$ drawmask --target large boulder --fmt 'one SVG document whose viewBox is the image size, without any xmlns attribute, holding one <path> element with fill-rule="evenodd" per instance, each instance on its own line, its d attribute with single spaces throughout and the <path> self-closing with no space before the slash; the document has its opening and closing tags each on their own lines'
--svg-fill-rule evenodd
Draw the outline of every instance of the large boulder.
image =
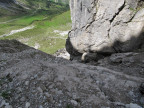
<svg viewBox="0 0 144 108">
<path fill-rule="evenodd" d="M 89 52 L 94 53 L 98 52 L 101 53 L 106 53 L 125 52 L 132 51 L 141 47 L 141 46 L 144 41 L 144 1 L 142 0 L 70 0 L 71 15 L 72 23 L 72 30 L 70 31 L 69 36 L 66 43 L 66 48 L 68 52 L 72 55 L 78 55 Z"/>
</svg>

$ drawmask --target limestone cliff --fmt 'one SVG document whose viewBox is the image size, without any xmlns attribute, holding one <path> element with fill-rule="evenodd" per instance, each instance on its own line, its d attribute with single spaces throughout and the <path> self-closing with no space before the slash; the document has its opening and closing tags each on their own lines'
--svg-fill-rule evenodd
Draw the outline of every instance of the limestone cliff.
<svg viewBox="0 0 144 108">
<path fill-rule="evenodd" d="M 140 48 L 144 40 L 144 1 L 142 0 L 72 0 L 70 1 L 72 24 L 72 29 L 69 34 L 69 38 L 67 40 L 67 45 L 66 43 L 67 51 L 72 55 L 77 55 L 82 54 L 86 52 L 94 52 L 106 53 L 123 52 L 132 51 L 136 49 Z"/>
</svg>

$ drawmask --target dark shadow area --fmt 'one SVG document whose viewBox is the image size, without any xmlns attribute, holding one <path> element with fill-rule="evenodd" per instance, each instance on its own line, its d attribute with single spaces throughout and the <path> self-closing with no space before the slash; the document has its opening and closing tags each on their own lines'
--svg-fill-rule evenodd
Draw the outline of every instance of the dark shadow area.
<svg viewBox="0 0 144 108">
<path fill-rule="evenodd" d="M 14 3 L 14 1 L 12 0 L 0 0 L 0 2 L 5 3 Z"/>
<path fill-rule="evenodd" d="M 120 42 L 122 41 L 116 40 L 114 41 L 112 46 L 110 47 L 105 47 L 100 50 L 101 51 L 96 52 L 92 51 L 89 49 L 89 52 L 85 52 L 88 53 L 95 53 L 99 56 L 98 57 L 96 60 L 100 59 L 104 57 L 109 56 L 114 53 L 118 53 L 133 52 L 137 52 L 144 51 L 144 29 L 143 32 L 140 33 L 140 35 L 135 37 L 136 36 L 131 36 L 132 38 L 125 42 Z M 66 42 L 66 50 L 70 53 L 71 57 L 77 57 L 77 56 L 81 57 L 82 53 L 80 53 L 75 49 L 70 41 L 70 40 L 69 36 Z"/>
<path fill-rule="evenodd" d="M 30 49 L 30 47 L 19 42 L 20 41 L 14 40 L 0 40 L 0 52 L 7 53 L 13 53 L 20 52 L 27 49 Z"/>
<path fill-rule="evenodd" d="M 22 60 L 29 59 L 33 59 L 31 60 L 35 59 L 40 60 L 38 59 L 45 61 L 47 61 L 51 63 L 57 63 L 66 64 L 72 62 L 63 58 L 57 57 L 54 56 L 41 51 L 37 49 L 31 47 L 20 42 L 16 40 L 0 40 L 0 56 L 1 54 L 5 54 L 8 55 L 6 54 L 10 55 L 9 54 L 13 56 L 17 55 L 16 56 L 15 58 L 18 59 Z M 1 56 L 0 57 L 0 59 L 4 59 Z"/>
</svg>

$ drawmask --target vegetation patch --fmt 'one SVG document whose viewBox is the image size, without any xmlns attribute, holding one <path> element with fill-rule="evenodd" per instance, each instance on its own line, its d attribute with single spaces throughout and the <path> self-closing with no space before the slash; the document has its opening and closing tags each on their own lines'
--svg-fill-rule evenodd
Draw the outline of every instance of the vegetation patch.
<svg viewBox="0 0 144 108">
<path fill-rule="evenodd" d="M 24 16 L 23 15 L 18 17 L 19 19 L 4 24 L 0 24 L 0 35 L 7 34 L 11 32 L 13 30 L 18 30 L 28 26 L 35 26 L 34 28 L 8 36 L 4 37 L 1 37 L 0 39 L 4 40 L 7 39 L 15 39 L 29 46 L 34 47 L 37 43 L 40 47 L 38 49 L 50 54 L 51 54 L 55 53 L 58 49 L 66 47 L 65 46 L 65 41 L 67 37 L 67 35 L 66 35 L 62 37 L 61 36 L 60 34 L 54 32 L 54 30 L 65 31 L 66 31 L 70 30 L 71 26 L 70 12 L 68 6 L 63 4 L 55 3 L 52 2 L 49 7 L 50 8 L 44 9 L 38 9 L 35 13 L 31 14 L 28 14 Z M 4 20 L 1 17 L 0 22 Z M 10 19 L 9 17 L 8 19 Z"/>
</svg>

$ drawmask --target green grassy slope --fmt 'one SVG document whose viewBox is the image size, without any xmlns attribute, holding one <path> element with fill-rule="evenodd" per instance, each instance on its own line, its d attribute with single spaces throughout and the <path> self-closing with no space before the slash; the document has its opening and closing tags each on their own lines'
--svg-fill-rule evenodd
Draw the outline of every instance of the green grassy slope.
<svg viewBox="0 0 144 108">
<path fill-rule="evenodd" d="M 4 24 L 0 24 L 0 35 L 10 33 L 11 30 L 15 30 L 23 28 L 29 26 L 33 25 L 36 26 L 32 29 L 21 32 L 5 37 L 1 37 L 0 39 L 15 39 L 20 41 L 25 44 L 30 45 L 28 46 L 34 47 L 37 45 L 39 46 L 38 50 L 39 49 L 47 53 L 52 54 L 59 49 L 64 47 L 65 43 L 65 38 L 66 40 L 67 36 L 68 35 L 62 36 L 58 33 L 54 32 L 56 30 L 62 31 L 66 31 L 70 30 L 71 26 L 70 13 L 69 9 L 66 5 L 54 3 L 50 5 L 49 8 L 45 9 L 39 9 L 33 14 L 30 13 L 30 14 L 14 16 L 5 17 L 0 17 L 0 22 L 5 21 L 6 21 L 5 18 L 9 20 L 14 18 L 15 16 L 16 20 Z"/>
<path fill-rule="evenodd" d="M 57 8 L 61 8 L 59 7 L 63 8 L 64 5 L 68 5 L 68 1 L 70 0 L 14 0 L 16 1 L 12 0 L 3 0 L 1 1 L 0 2 L 0 16 L 4 16 L 5 15 L 9 16 L 10 14 L 10 16 L 13 15 L 22 14 L 31 13 L 35 11 L 40 9 L 45 10 L 49 10 L 50 7 L 53 7 L 54 4 Z"/>
</svg>

